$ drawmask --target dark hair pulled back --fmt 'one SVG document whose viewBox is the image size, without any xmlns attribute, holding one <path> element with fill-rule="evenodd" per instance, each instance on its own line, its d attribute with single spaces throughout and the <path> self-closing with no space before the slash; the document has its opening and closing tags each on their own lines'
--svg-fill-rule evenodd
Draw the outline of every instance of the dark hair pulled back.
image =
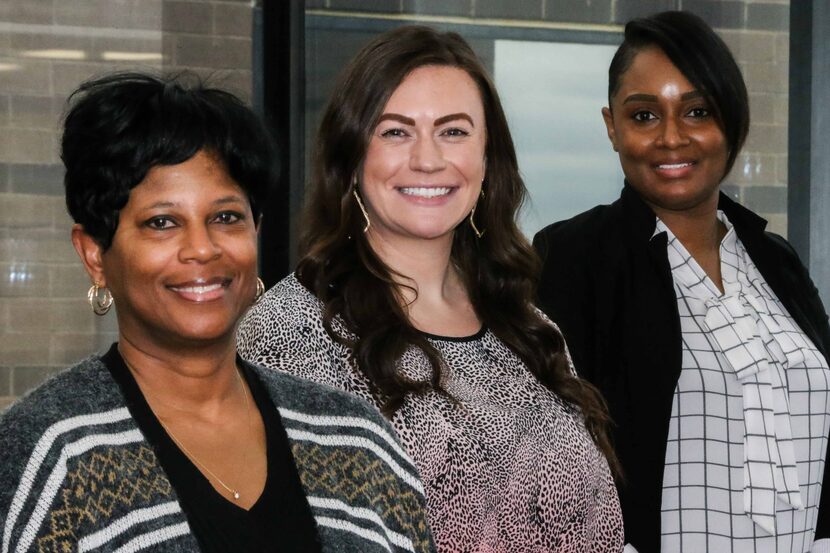
<svg viewBox="0 0 830 553">
<path fill-rule="evenodd" d="M 608 92 L 609 104 L 619 89 L 622 78 L 639 52 L 645 48 L 656 47 L 661 49 L 688 81 L 706 97 L 723 132 L 728 146 L 728 155 L 724 176 L 729 173 L 745 141 L 749 128 L 750 117 L 747 90 L 740 70 L 728 47 L 709 25 L 699 17 L 689 12 L 669 11 L 633 20 L 626 23 L 624 41 L 615 53 L 609 68 Z"/>
</svg>

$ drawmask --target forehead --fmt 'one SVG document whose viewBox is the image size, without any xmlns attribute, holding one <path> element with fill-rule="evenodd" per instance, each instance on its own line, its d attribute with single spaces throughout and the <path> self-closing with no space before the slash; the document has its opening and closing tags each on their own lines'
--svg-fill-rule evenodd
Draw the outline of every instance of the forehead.
<svg viewBox="0 0 830 553">
<path fill-rule="evenodd" d="M 384 112 L 393 112 L 402 114 L 424 112 L 434 112 L 438 116 L 450 113 L 466 113 L 474 118 L 483 119 L 484 110 L 480 92 L 472 77 L 464 70 L 457 67 L 430 65 L 417 68 L 409 73 L 395 90 L 386 104 Z"/>
<path fill-rule="evenodd" d="M 159 165 L 152 167 L 145 177 L 130 193 L 129 203 L 142 204 L 149 202 L 172 201 L 179 203 L 198 203 L 202 200 L 211 200 L 218 196 L 239 195 L 246 198 L 241 188 L 229 174 L 223 162 L 213 155 L 200 151 L 188 160 L 174 165 Z"/>
<path fill-rule="evenodd" d="M 638 93 L 658 94 L 667 87 L 681 94 L 694 90 L 694 87 L 683 74 L 660 48 L 655 46 L 649 46 L 636 53 L 629 67 L 622 75 L 620 81 L 620 89 L 617 95 L 622 100 L 627 94 Z"/>
</svg>

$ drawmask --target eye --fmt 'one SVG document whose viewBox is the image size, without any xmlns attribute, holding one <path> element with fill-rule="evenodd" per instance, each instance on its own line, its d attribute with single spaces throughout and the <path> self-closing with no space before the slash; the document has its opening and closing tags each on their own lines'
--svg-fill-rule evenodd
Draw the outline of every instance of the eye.
<svg viewBox="0 0 830 553">
<path fill-rule="evenodd" d="M 144 225 L 154 230 L 164 230 L 172 228 L 176 226 L 174 221 L 170 217 L 166 216 L 155 216 L 146 221 Z"/>
<path fill-rule="evenodd" d="M 695 107 L 690 110 L 687 115 L 696 118 L 705 118 L 709 116 L 710 112 L 708 108 L 704 107 Z"/>
<path fill-rule="evenodd" d="M 391 128 L 381 132 L 381 136 L 385 138 L 400 138 L 407 136 L 406 130 L 399 128 Z"/>
<path fill-rule="evenodd" d="M 642 110 L 636 112 L 632 114 L 632 119 L 638 122 L 648 122 L 657 119 L 656 115 L 649 111 Z"/>
<path fill-rule="evenodd" d="M 451 137 L 460 137 L 469 136 L 470 133 L 465 129 L 454 127 L 443 130 L 441 134 Z"/>
<path fill-rule="evenodd" d="M 221 224 L 232 224 L 242 220 L 244 218 L 242 214 L 236 212 L 228 211 L 218 213 L 214 218 L 214 221 Z"/>
</svg>

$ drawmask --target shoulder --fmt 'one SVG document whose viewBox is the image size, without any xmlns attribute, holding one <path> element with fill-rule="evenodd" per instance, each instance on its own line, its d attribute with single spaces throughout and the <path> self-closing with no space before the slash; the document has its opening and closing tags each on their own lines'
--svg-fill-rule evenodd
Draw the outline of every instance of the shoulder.
<svg viewBox="0 0 830 553">
<path fill-rule="evenodd" d="M 778 252 L 778 254 L 793 262 L 796 262 L 800 265 L 802 265 L 801 261 L 797 253 L 791 244 L 782 236 L 769 231 L 765 231 L 764 236 L 767 246 L 771 249 Z"/>
<path fill-rule="evenodd" d="M 265 293 L 258 303 L 251 308 L 241 322 L 237 334 L 238 347 L 243 356 L 256 359 L 253 353 L 261 351 L 264 344 L 270 344 L 287 340 L 292 343 L 297 342 L 293 337 L 297 334 L 305 339 L 314 335 L 323 335 L 319 332 L 323 327 L 322 303 L 291 274 Z"/>
<path fill-rule="evenodd" d="M 297 318 L 322 319 L 322 304 L 313 293 L 300 283 L 293 273 L 286 277 L 265 293 L 258 303 L 253 306 L 246 315 L 243 324 L 252 319 L 275 318 Z"/>
<path fill-rule="evenodd" d="M 542 261 L 540 290 L 560 280 L 577 286 L 586 274 L 595 273 L 598 265 L 609 264 L 609 252 L 617 252 L 621 250 L 617 241 L 622 239 L 623 232 L 618 201 L 610 205 L 600 205 L 566 220 L 554 223 L 544 228 L 535 235 L 533 245 Z"/>
<path fill-rule="evenodd" d="M 28 431 L 34 431 L 74 415 L 80 415 L 102 411 L 123 406 L 123 401 L 115 383 L 98 355 L 94 355 L 63 371 L 52 377 L 20 399 L 0 416 L 0 441 L 4 440 L 9 432 L 18 440 Z"/>
<path fill-rule="evenodd" d="M 277 406 L 281 411 L 285 409 L 304 412 L 310 415 L 319 416 L 337 415 L 364 418 L 380 424 L 387 423 L 376 408 L 358 397 L 352 394 L 333 387 L 288 373 L 270 370 L 255 364 L 250 365 L 263 383 Z"/>
<path fill-rule="evenodd" d="M 364 541 L 368 534 L 374 535 L 373 542 L 385 544 L 391 532 L 397 538 L 385 550 L 431 551 L 423 488 L 416 465 L 400 444 L 392 427 L 374 407 L 354 395 L 288 374 L 268 370 L 254 365 L 253 370 L 260 378 L 277 408 L 294 456 L 301 480 L 320 528 L 321 538 L 362 551 L 375 550 Z M 360 528 L 353 526 L 352 514 L 360 511 Z M 395 505 L 394 512 L 389 512 L 388 505 Z"/>
<path fill-rule="evenodd" d="M 570 250 L 579 251 L 583 249 L 586 243 L 590 243 L 600 236 L 613 236 L 617 233 L 606 232 L 619 222 L 619 209 L 616 203 L 609 205 L 600 205 L 579 214 L 569 219 L 556 222 L 545 227 L 534 236 L 533 244 L 544 260 L 550 250 L 556 249 L 557 254 Z"/>
<path fill-rule="evenodd" d="M 783 237 L 777 234 L 766 231 L 762 236 L 761 251 L 750 252 L 755 262 L 759 264 L 759 256 L 766 258 L 767 262 L 762 264 L 767 271 L 776 271 L 781 275 L 785 275 L 795 286 L 803 286 L 805 291 L 809 291 L 814 302 L 821 303 L 818 292 L 809 274 L 808 270 L 791 244 Z"/>
<path fill-rule="evenodd" d="M 53 377 L 19 400 L 0 416 L 0 489 L 0 498 L 7 498 L 7 494 L 17 487 L 25 464 L 31 465 L 38 458 L 44 465 L 59 462 L 60 452 L 73 444 L 90 440 L 89 436 L 109 430 L 126 431 L 135 429 L 131 418 L 116 384 L 98 355 L 85 360 Z"/>
<path fill-rule="evenodd" d="M 295 441 L 308 441 L 330 446 L 339 445 L 371 450 L 374 455 L 394 459 L 394 464 L 399 465 L 405 472 L 400 475 L 413 487 L 423 494 L 414 463 L 400 445 L 396 433 L 389 422 L 381 414 L 375 406 L 352 394 L 329 386 L 282 372 L 268 370 L 252 364 L 254 371 L 262 381 L 277 408 L 289 438 Z"/>
</svg>

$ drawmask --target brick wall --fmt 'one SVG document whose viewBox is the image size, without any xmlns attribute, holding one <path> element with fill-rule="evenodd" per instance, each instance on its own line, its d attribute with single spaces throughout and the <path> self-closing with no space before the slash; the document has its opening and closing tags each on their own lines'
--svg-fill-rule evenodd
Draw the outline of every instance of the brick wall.
<svg viewBox="0 0 830 553">
<path fill-rule="evenodd" d="M 223 1 L 123 0 L 0 0 L 0 409 L 56 371 L 108 345 L 115 337 L 115 314 L 96 318 L 85 301 L 90 283 L 69 241 L 71 222 L 64 207 L 61 166 L 58 151 L 60 121 L 67 95 L 90 76 L 117 70 L 175 70 L 190 69 L 247 98 L 251 92 L 251 48 L 252 4 L 250 0 Z"/>
</svg>

